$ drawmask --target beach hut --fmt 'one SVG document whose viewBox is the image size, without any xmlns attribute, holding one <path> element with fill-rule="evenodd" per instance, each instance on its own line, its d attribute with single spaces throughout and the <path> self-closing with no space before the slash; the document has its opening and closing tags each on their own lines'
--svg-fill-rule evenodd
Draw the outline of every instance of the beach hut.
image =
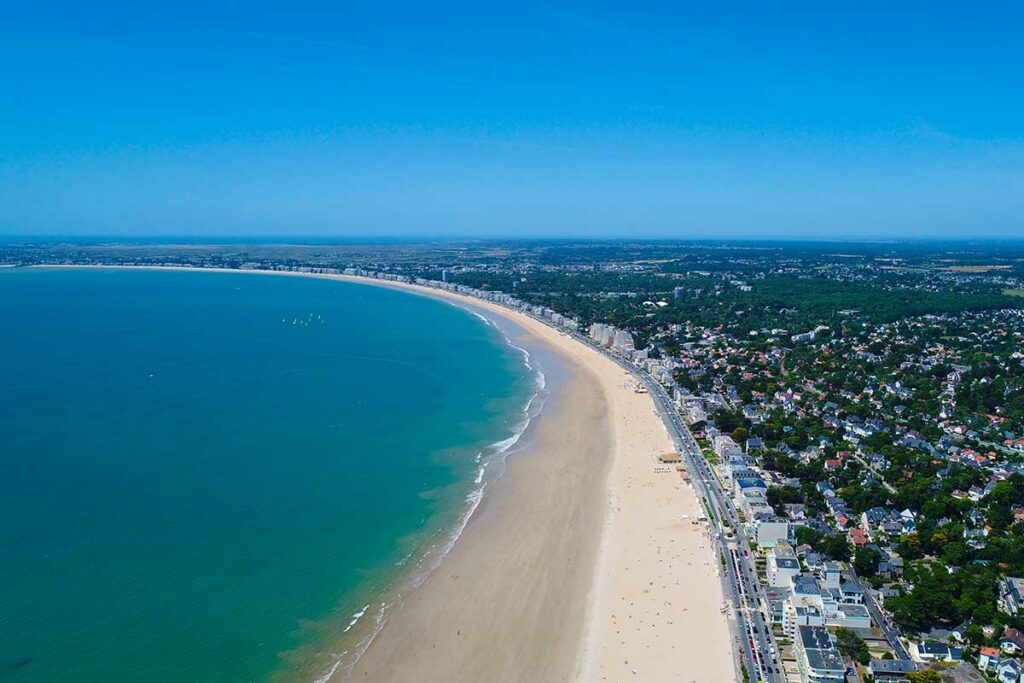
<svg viewBox="0 0 1024 683">
<path fill-rule="evenodd" d="M 659 456 L 659 460 L 663 463 L 681 463 L 681 457 L 679 453 L 675 452 L 670 452 L 668 453 L 664 453 Z"/>
</svg>

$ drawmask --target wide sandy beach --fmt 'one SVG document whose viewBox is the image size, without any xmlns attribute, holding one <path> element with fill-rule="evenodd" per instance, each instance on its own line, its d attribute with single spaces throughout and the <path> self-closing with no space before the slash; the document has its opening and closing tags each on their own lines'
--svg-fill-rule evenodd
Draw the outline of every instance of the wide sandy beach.
<svg viewBox="0 0 1024 683">
<path fill-rule="evenodd" d="M 716 564 L 704 527 L 693 523 L 701 505 L 675 469 L 658 463 L 657 456 L 674 448 L 648 394 L 636 393 L 633 377 L 603 355 L 529 316 L 493 304 L 424 287 L 354 277 L 273 272 L 390 286 L 471 305 L 508 319 L 561 356 L 569 375 L 540 418 L 531 448 L 510 458 L 504 475 L 490 489 L 446 559 L 420 586 L 404 595 L 355 667 L 337 672 L 331 680 L 402 681 L 682 681 L 712 683 L 736 680 L 733 651 Z"/>
</svg>

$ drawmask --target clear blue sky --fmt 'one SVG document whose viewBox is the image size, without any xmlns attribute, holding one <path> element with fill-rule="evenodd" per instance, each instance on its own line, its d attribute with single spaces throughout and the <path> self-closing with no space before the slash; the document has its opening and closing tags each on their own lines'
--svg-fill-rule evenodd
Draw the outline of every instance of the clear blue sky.
<svg viewBox="0 0 1024 683">
<path fill-rule="evenodd" d="M 1017 2 L 838 3 L 511 3 L 499 9 L 487 3 L 290 2 L 202 3 L 185 0 L 175 3 L 7 3 L 0 26 L 0 235 L 400 236 L 905 237 L 1024 237 L 1024 11 Z"/>
</svg>

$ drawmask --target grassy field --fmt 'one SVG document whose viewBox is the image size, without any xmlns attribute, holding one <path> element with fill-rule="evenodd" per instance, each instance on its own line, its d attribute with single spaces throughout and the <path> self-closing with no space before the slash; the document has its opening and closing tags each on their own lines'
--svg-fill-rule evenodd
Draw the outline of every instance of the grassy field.
<svg viewBox="0 0 1024 683">
<path fill-rule="evenodd" d="M 1010 265 L 994 265 L 956 265 L 939 268 L 939 270 L 943 270 L 951 272 L 974 273 L 982 273 L 1000 270 L 1006 270 L 1010 269 Z"/>
</svg>

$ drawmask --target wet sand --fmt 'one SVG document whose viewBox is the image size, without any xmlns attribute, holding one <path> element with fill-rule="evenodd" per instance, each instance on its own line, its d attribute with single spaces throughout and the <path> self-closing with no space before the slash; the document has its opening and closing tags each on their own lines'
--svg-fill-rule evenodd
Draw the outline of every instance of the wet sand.
<svg viewBox="0 0 1024 683">
<path fill-rule="evenodd" d="M 351 679 L 379 681 L 527 681 L 568 680 L 573 676 L 603 521 L 604 484 L 611 450 L 606 405 L 595 377 L 577 371 L 550 401 L 538 423 L 534 442 L 526 452 L 509 457 L 506 471 L 486 495 L 448 556 L 420 587 L 406 596 L 351 672 Z"/>
</svg>

